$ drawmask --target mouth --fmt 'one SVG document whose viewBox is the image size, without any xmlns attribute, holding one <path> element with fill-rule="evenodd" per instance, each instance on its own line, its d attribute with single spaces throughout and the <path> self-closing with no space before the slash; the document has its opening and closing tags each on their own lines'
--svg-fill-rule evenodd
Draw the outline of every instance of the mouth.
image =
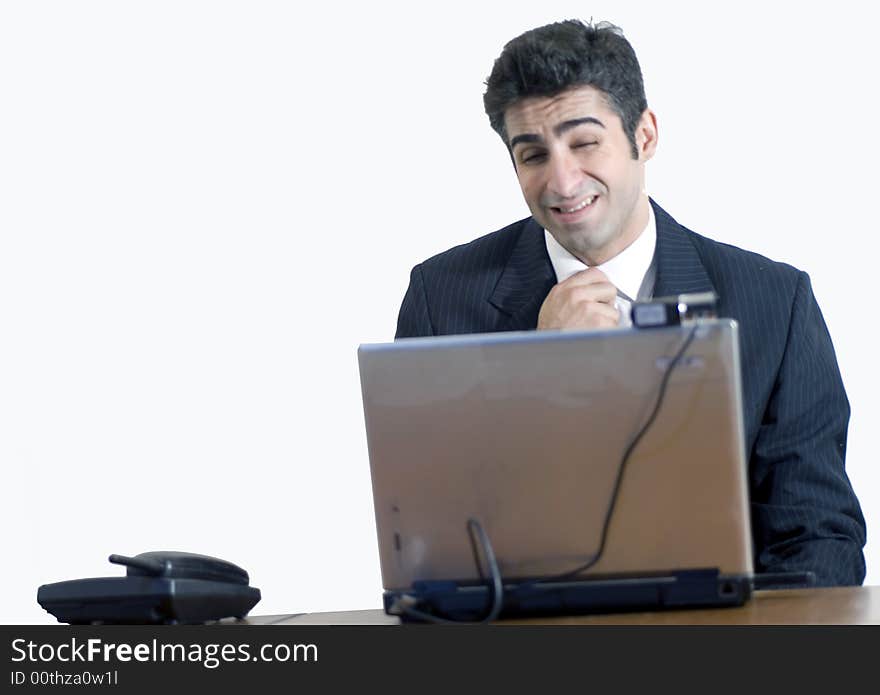
<svg viewBox="0 0 880 695">
<path fill-rule="evenodd" d="M 586 215 L 592 208 L 599 197 L 597 193 L 585 198 L 575 205 L 569 207 L 559 206 L 551 206 L 549 209 L 559 218 L 566 221 L 572 221 Z"/>
</svg>

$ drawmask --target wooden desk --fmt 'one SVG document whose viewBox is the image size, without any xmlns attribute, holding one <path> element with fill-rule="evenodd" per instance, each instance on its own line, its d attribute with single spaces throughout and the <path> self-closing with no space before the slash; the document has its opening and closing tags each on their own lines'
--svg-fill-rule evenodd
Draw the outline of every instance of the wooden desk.
<svg viewBox="0 0 880 695">
<path fill-rule="evenodd" d="M 499 621 L 499 625 L 530 625 L 543 624 L 566 625 L 764 625 L 803 624 L 880 624 L 880 586 L 763 591 L 757 592 L 747 604 L 739 608 L 701 609 L 611 614 Z M 241 622 L 249 624 L 308 625 L 399 625 L 399 619 L 387 615 L 380 609 L 369 610 L 268 616 L 252 616 Z"/>
</svg>

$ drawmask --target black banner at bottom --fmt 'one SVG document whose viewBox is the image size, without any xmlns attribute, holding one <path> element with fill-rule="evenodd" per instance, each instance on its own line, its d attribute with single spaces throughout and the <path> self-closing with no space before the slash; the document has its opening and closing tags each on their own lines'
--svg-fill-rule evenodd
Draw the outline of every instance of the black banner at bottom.
<svg viewBox="0 0 880 695">
<path fill-rule="evenodd" d="M 0 678 L 3 692 L 27 692 L 39 689 L 107 690 L 136 693 L 183 688 L 245 688 L 262 690 L 375 686 L 394 691 L 425 687 L 469 690 L 483 681 L 495 688 L 544 690 L 565 685 L 600 686 L 619 688 L 652 687 L 744 688 L 747 692 L 777 684 L 789 691 L 798 686 L 833 688 L 844 682 L 859 682 L 859 669 L 867 673 L 880 631 L 871 627 L 817 626 L 773 627 L 545 626 L 266 626 L 210 625 L 196 626 L 0 626 L 5 648 L 6 671 Z"/>
</svg>

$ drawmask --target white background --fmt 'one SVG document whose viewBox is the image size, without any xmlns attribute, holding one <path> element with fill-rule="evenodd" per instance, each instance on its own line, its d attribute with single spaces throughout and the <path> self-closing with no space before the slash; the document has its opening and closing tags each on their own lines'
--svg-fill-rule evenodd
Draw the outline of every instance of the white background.
<svg viewBox="0 0 880 695">
<path fill-rule="evenodd" d="M 622 26 L 642 62 L 649 103 L 658 115 L 661 148 L 648 170 L 650 193 L 680 222 L 704 234 L 787 261 L 809 272 L 835 342 L 852 408 L 847 468 L 869 521 L 868 583 L 880 583 L 880 546 L 872 542 L 880 513 L 874 434 L 878 417 L 875 320 L 877 223 L 876 38 L 867 14 L 856 2 L 810 3 L 556 2 L 366 3 L 212 2 L 1 2 L 0 7 L 0 465 L 3 622 L 53 622 L 35 601 L 39 584 L 80 577 L 121 575 L 106 556 L 173 548 L 223 557 L 245 567 L 264 595 L 256 614 L 379 607 L 381 589 L 356 357 L 358 343 L 390 340 L 412 264 L 527 215 L 505 150 L 482 112 L 483 82 L 505 41 L 527 29 L 566 17 L 609 19 Z"/>
</svg>

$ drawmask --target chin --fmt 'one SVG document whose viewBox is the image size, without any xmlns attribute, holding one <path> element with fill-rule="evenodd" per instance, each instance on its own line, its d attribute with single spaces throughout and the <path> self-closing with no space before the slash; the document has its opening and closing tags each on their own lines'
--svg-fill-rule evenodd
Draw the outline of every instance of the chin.
<svg viewBox="0 0 880 695">
<path fill-rule="evenodd" d="M 567 241 L 564 246 L 573 253 L 580 256 L 587 255 L 605 248 L 613 240 L 613 234 L 602 233 L 603 230 L 591 232 L 568 232 L 562 231 L 561 237 Z"/>
</svg>

